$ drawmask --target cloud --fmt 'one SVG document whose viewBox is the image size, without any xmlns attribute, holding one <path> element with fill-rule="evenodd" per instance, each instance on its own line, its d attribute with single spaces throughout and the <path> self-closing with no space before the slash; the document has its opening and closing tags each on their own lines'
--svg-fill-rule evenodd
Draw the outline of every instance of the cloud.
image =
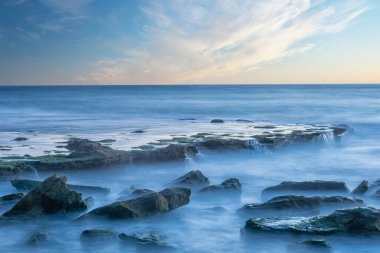
<svg viewBox="0 0 380 253">
<path fill-rule="evenodd" d="M 200 0 L 158 0 L 141 7 L 141 11 L 148 21 L 141 29 L 141 37 L 139 41 L 131 42 L 120 51 L 120 58 L 106 59 L 101 61 L 93 66 L 93 71 L 80 75 L 78 81 L 86 83 L 127 83 L 134 84 L 167 83 L 201 83 L 222 77 L 245 73 L 291 56 L 303 53 L 313 48 L 316 45 L 308 40 L 319 34 L 339 32 L 366 10 L 363 1 L 315 0 L 241 0 L 238 5 L 235 0 L 206 1 Z"/>
</svg>

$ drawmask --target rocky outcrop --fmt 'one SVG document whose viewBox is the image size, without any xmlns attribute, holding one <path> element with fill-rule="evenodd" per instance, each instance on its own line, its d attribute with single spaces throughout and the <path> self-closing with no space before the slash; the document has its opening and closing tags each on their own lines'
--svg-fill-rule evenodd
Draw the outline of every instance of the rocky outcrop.
<svg viewBox="0 0 380 253">
<path fill-rule="evenodd" d="M 207 186 L 200 190 L 199 193 L 224 193 L 240 195 L 242 191 L 242 187 L 239 180 L 236 178 L 231 178 L 227 180 L 226 180 L 220 184 Z"/>
<path fill-rule="evenodd" d="M 119 236 L 120 239 L 126 243 L 130 245 L 138 246 L 142 246 L 146 247 L 147 246 L 152 247 L 158 250 L 161 248 L 166 249 L 173 249 L 177 248 L 176 246 L 165 241 L 166 237 L 158 234 L 156 233 L 150 233 L 146 234 L 140 233 L 129 234 L 121 233 Z"/>
<path fill-rule="evenodd" d="M 68 141 L 66 148 L 71 152 L 68 156 L 55 156 L 37 157 L 37 161 L 32 164 L 39 170 L 65 170 L 93 168 L 106 167 L 118 164 L 128 163 L 151 162 L 164 162 L 184 160 L 189 152 L 190 156 L 199 151 L 194 146 L 178 144 L 171 144 L 165 147 L 148 150 L 132 150 L 130 151 L 116 150 L 97 142 L 86 139 L 73 138 Z"/>
<path fill-rule="evenodd" d="M 82 199 L 81 194 L 70 190 L 66 184 L 67 178 L 63 176 L 53 175 L 42 182 L 40 186 L 31 191 L 18 202 L 13 208 L 2 215 L 4 217 L 12 217 L 29 218 L 36 217 L 47 214 L 63 213 L 73 211 L 84 211 L 87 207 L 86 203 Z"/>
<path fill-rule="evenodd" d="M 277 217 L 265 218 L 252 218 L 247 221 L 245 227 L 245 231 L 272 231 L 298 233 L 321 234 L 344 233 L 352 233 L 356 234 L 363 233 L 380 233 L 380 211 L 372 208 L 356 208 L 350 209 L 338 210 L 331 214 L 326 216 L 317 216 L 309 218 L 299 217 L 275 218 Z"/>
<path fill-rule="evenodd" d="M 368 190 L 369 188 L 368 181 L 366 180 L 362 181 L 351 193 L 352 195 L 361 196 L 365 194 Z"/>
<path fill-rule="evenodd" d="M 186 188 L 178 187 L 174 188 L 169 188 L 164 190 L 160 192 L 156 192 L 141 196 L 135 199 L 124 201 L 117 202 L 112 204 L 95 209 L 79 218 L 80 219 L 84 219 L 98 217 L 103 217 L 111 219 L 129 219 L 142 218 L 152 216 L 157 214 L 162 213 L 168 212 L 189 203 L 189 199 L 191 194 L 191 190 Z"/>
<path fill-rule="evenodd" d="M 348 194 L 349 190 L 347 186 L 344 182 L 315 180 L 317 181 L 308 181 L 298 182 L 286 181 L 274 186 L 266 188 L 261 192 L 263 197 L 283 195 L 292 194 L 298 194 L 302 193 L 306 194 L 317 194 L 321 193 L 328 194 L 337 194 L 335 193 L 344 194 Z"/>
<path fill-rule="evenodd" d="M 16 201 L 22 198 L 23 196 L 24 198 L 24 194 L 22 193 L 15 193 L 13 194 L 5 195 L 1 197 L 0 196 L 0 201 L 7 202 Z"/>
<path fill-rule="evenodd" d="M 11 180 L 11 184 L 18 190 L 23 191 L 29 191 L 34 189 L 42 184 L 42 181 L 23 179 L 13 179 L 15 180 Z M 107 194 L 111 191 L 109 190 L 111 189 L 102 187 L 94 186 L 88 186 L 78 185 L 66 184 L 69 189 L 83 193 L 83 192 L 90 193 L 98 193 Z"/>
<path fill-rule="evenodd" d="M 117 239 L 117 232 L 114 231 L 109 229 L 87 229 L 89 230 L 84 230 L 81 235 L 80 238 L 81 241 L 87 243 L 100 243 L 106 241 Z"/>
<path fill-rule="evenodd" d="M 198 171 L 191 171 L 180 177 L 171 182 L 169 185 L 176 186 L 184 187 L 192 189 L 199 189 L 210 184 L 209 180 L 206 176 L 205 177 L 201 171 L 197 170 Z"/>
<path fill-rule="evenodd" d="M 12 179 L 12 178 L 16 178 L 23 175 L 29 175 L 27 174 L 33 175 L 35 174 L 35 170 L 32 166 L 22 162 L 15 162 L 17 161 L 8 162 L 0 161 L 0 181 Z"/>
<path fill-rule="evenodd" d="M 224 120 L 220 119 L 214 119 L 209 122 L 211 123 L 224 123 Z"/>
<path fill-rule="evenodd" d="M 301 196 L 287 195 L 273 198 L 261 204 L 248 204 L 243 206 L 239 211 L 244 212 L 251 214 L 259 214 L 270 215 L 274 214 L 274 213 L 278 215 L 283 214 L 294 214 L 294 212 L 311 213 L 311 211 L 318 210 L 321 208 L 332 207 L 336 208 L 337 207 L 343 208 L 344 207 L 353 207 L 364 206 L 364 202 L 362 200 L 355 198 L 350 198 L 338 196 L 326 197 L 321 197 L 317 196 L 309 197 Z"/>
</svg>

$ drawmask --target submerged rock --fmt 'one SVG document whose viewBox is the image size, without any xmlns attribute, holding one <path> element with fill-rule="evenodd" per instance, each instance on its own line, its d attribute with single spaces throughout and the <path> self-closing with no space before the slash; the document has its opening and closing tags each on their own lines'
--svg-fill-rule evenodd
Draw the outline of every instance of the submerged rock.
<svg viewBox="0 0 380 253">
<path fill-rule="evenodd" d="M 165 242 L 166 237 L 158 234 L 156 233 L 150 233 L 146 234 L 140 233 L 128 234 L 122 233 L 118 235 L 120 239 L 125 242 L 132 245 L 134 244 L 142 246 L 147 246 L 170 249 L 174 249 L 177 247 L 167 242 Z"/>
<path fill-rule="evenodd" d="M 353 195 L 361 196 L 365 194 L 368 190 L 369 188 L 368 183 L 369 182 L 365 180 L 361 182 L 351 193 Z"/>
<path fill-rule="evenodd" d="M 97 208 L 86 214 L 79 218 L 81 219 L 96 217 L 103 217 L 113 219 L 129 219 L 142 218 L 152 216 L 157 214 L 162 213 L 168 212 L 184 205 L 188 204 L 191 193 L 190 189 L 179 187 L 174 188 L 169 188 L 164 190 L 160 192 L 156 192 L 141 196 L 137 198 L 130 200 L 117 202 L 112 204 Z"/>
<path fill-rule="evenodd" d="M 224 120 L 220 119 L 214 119 L 209 122 L 211 123 L 224 123 Z"/>
<path fill-rule="evenodd" d="M 27 239 L 27 243 L 31 245 L 38 246 L 38 245 L 46 243 L 50 241 L 50 237 L 51 237 L 49 232 L 44 230 L 40 231 L 39 231 L 30 236 L 28 240 Z"/>
<path fill-rule="evenodd" d="M 22 175 L 31 174 L 35 174 L 35 169 L 31 166 L 25 163 L 21 162 L 14 161 L 10 162 L 0 161 L 0 180 L 7 180 L 18 177 Z"/>
<path fill-rule="evenodd" d="M 82 242 L 91 243 L 97 243 L 115 239 L 117 238 L 117 232 L 114 231 L 109 229 L 89 229 L 83 231 L 80 237 L 80 239 Z"/>
<path fill-rule="evenodd" d="M 199 193 L 209 193 L 213 192 L 218 193 L 224 192 L 222 193 L 232 193 L 240 195 L 242 191 L 242 187 L 239 180 L 236 178 L 231 178 L 227 180 L 226 180 L 220 184 L 207 186 L 200 190 Z"/>
<path fill-rule="evenodd" d="M 15 180 L 11 180 L 11 184 L 18 190 L 23 191 L 29 191 L 34 189 L 42 184 L 42 181 L 23 179 L 13 179 Z M 100 187 L 96 186 L 89 186 L 77 185 L 67 184 L 67 187 L 72 190 L 80 192 L 93 192 L 107 194 L 111 191 L 109 188 Z"/>
<path fill-rule="evenodd" d="M 354 198 L 350 198 L 338 196 L 328 197 L 321 197 L 317 196 L 309 197 L 301 196 L 287 195 L 273 198 L 261 204 L 248 204 L 243 206 L 239 211 L 243 211 L 249 213 L 262 213 L 266 215 L 270 215 L 276 212 L 277 214 L 283 212 L 287 213 L 298 212 L 308 212 L 319 209 L 323 207 L 352 207 L 363 206 L 364 204 L 363 200 Z"/>
<path fill-rule="evenodd" d="M 29 139 L 25 137 L 18 137 L 12 140 L 15 141 L 25 141 Z"/>
<path fill-rule="evenodd" d="M 356 208 L 350 209 L 338 210 L 327 216 L 317 216 L 309 218 L 297 217 L 278 218 L 274 217 L 266 218 L 252 218 L 247 221 L 245 227 L 245 231 L 272 231 L 298 233 L 323 234 L 342 233 L 380 233 L 380 211 L 372 208 Z"/>
<path fill-rule="evenodd" d="M 296 252 L 301 252 L 306 253 L 304 252 L 313 253 L 328 253 L 332 252 L 332 248 L 331 247 L 327 241 L 323 239 L 309 239 L 295 244 L 289 245 L 287 248 L 287 252 L 291 253 Z"/>
<path fill-rule="evenodd" d="M 315 180 L 317 181 L 308 181 L 298 182 L 286 181 L 274 186 L 266 188 L 262 191 L 262 197 L 298 193 L 331 193 L 339 193 L 346 194 L 350 192 L 347 186 L 344 182 Z"/>
<path fill-rule="evenodd" d="M 71 211 L 82 211 L 88 208 L 82 198 L 81 194 L 70 190 L 66 184 L 67 178 L 63 176 L 53 175 L 42 182 L 40 186 L 31 191 L 18 202 L 13 208 L 2 215 L 4 217 L 15 217 L 28 218 L 37 217 L 46 214 L 64 213 Z"/>
<path fill-rule="evenodd" d="M 205 176 L 204 176 L 202 172 L 198 170 L 194 171 L 191 171 L 180 177 L 171 182 L 169 185 L 185 187 L 192 189 L 201 188 L 210 184 L 210 183 L 209 179 Z"/>
<path fill-rule="evenodd" d="M 5 202 L 14 201 L 21 199 L 23 196 L 24 198 L 24 194 L 22 193 L 13 193 L 15 194 L 11 194 L 0 197 L 0 200 Z"/>
</svg>

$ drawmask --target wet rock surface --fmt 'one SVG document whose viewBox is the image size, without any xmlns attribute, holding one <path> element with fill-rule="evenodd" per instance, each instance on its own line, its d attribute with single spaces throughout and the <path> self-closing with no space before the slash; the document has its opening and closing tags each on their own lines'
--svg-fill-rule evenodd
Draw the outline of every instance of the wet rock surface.
<svg viewBox="0 0 380 253">
<path fill-rule="evenodd" d="M 203 188 L 198 192 L 200 193 L 224 193 L 235 194 L 240 195 L 242 191 L 242 187 L 240 181 L 236 178 L 231 178 L 229 179 L 224 181 L 220 184 L 216 185 L 210 185 Z"/>
<path fill-rule="evenodd" d="M 86 203 L 82 199 L 81 194 L 70 190 L 66 185 L 67 178 L 63 176 L 53 175 L 42 182 L 42 184 L 27 194 L 11 209 L 2 215 L 4 217 L 9 217 L 32 218 L 47 214 L 63 213 L 73 211 L 84 211 L 87 207 Z"/>
<path fill-rule="evenodd" d="M 111 219 L 129 219 L 142 218 L 152 216 L 161 213 L 165 213 L 187 204 L 189 203 L 189 199 L 191 194 L 191 190 L 186 188 L 178 187 L 174 188 L 169 188 L 159 192 L 152 193 L 138 197 L 138 198 L 130 200 L 117 202 L 109 205 L 97 208 L 79 218 L 82 219 L 98 217 L 103 217 Z"/>
<path fill-rule="evenodd" d="M 332 181 L 327 181 L 318 180 L 314 181 L 310 181 L 296 182 L 289 181 L 283 182 L 277 185 L 266 188 L 262 191 L 262 197 L 270 196 L 274 196 L 290 194 L 307 193 L 311 194 L 314 193 L 322 193 L 320 192 L 332 194 L 337 193 L 344 194 L 348 194 L 349 190 L 347 186 L 344 182 Z"/>
<path fill-rule="evenodd" d="M 11 182 L 12 186 L 21 191 L 29 191 L 34 189 L 42 184 L 42 182 L 41 181 L 25 179 L 13 179 L 15 180 L 11 180 Z M 89 186 L 77 185 L 67 184 L 68 188 L 75 191 L 82 192 L 93 192 L 98 193 L 107 194 L 111 191 L 109 190 L 111 189 L 102 187 L 94 186 Z"/>
<path fill-rule="evenodd" d="M 198 171 L 191 171 L 169 183 L 169 185 L 176 186 L 186 187 L 191 189 L 198 188 L 198 189 L 203 187 L 209 185 L 210 183 L 209 179 L 205 176 L 203 174 L 201 171 L 197 170 Z"/>
<path fill-rule="evenodd" d="M 303 252 L 304 253 L 308 252 L 315 253 L 319 252 L 320 253 L 328 253 L 332 252 L 332 248 L 331 247 L 327 241 L 323 239 L 309 239 L 295 244 L 289 245 L 287 248 L 287 252 L 294 252 L 299 253 Z"/>
<path fill-rule="evenodd" d="M 31 166 L 25 163 L 21 162 L 11 161 L 13 162 L 9 162 L 1 161 L 0 159 L 0 180 L 7 180 L 23 175 L 29 175 L 27 174 L 34 175 L 35 173 L 35 169 Z"/>
<path fill-rule="evenodd" d="M 23 196 L 24 198 L 24 194 L 22 193 L 13 193 L 15 194 L 11 194 L 5 195 L 0 197 L 0 201 L 7 202 L 16 201 L 22 198 Z"/>
<path fill-rule="evenodd" d="M 356 207 L 364 205 L 364 201 L 360 199 L 337 196 L 327 197 L 323 197 L 315 196 L 311 197 L 301 196 L 288 195 L 284 196 L 275 197 L 261 204 L 246 204 L 238 211 L 242 212 L 253 213 L 262 213 L 268 215 L 276 214 L 278 215 L 282 213 L 289 214 L 296 212 L 305 212 L 307 213 L 311 211 L 317 210 L 323 207 L 335 207 L 333 208 L 341 207 Z"/>
<path fill-rule="evenodd" d="M 36 246 L 49 242 L 51 240 L 51 236 L 49 232 L 44 230 L 40 231 L 39 231 L 30 236 L 27 241 L 27 244 L 31 245 Z"/>
<path fill-rule="evenodd" d="M 122 241 L 131 245 L 138 246 L 151 247 L 159 249 L 161 248 L 168 249 L 174 249 L 178 248 L 176 246 L 165 241 L 167 239 L 166 236 L 151 232 L 146 234 L 142 233 L 127 234 L 123 233 L 119 234 L 119 237 Z"/>
<path fill-rule="evenodd" d="M 338 210 L 327 216 L 317 216 L 309 218 L 297 217 L 277 218 L 279 217 L 261 218 L 252 218 L 247 221 L 245 227 L 245 231 L 261 231 L 282 232 L 299 233 L 322 234 L 345 233 L 361 234 L 362 233 L 380 233 L 380 210 L 369 208 L 355 208 L 351 209 Z"/>
<path fill-rule="evenodd" d="M 361 196 L 365 194 L 368 190 L 369 188 L 368 181 L 366 180 L 362 181 L 351 193 L 352 195 Z"/>
<path fill-rule="evenodd" d="M 80 240 L 85 243 L 98 243 L 111 240 L 117 239 L 117 232 L 113 231 L 115 230 L 107 229 L 89 229 L 83 231 L 80 237 Z"/>
</svg>

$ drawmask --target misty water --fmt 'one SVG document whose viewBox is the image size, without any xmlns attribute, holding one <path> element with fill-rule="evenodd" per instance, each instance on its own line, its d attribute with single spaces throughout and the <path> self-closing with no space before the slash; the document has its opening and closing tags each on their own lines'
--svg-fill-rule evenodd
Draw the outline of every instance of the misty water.
<svg viewBox="0 0 380 253">
<path fill-rule="evenodd" d="M 143 248 L 131 248 L 123 242 L 112 242 L 93 247 L 80 242 L 80 234 L 84 229 L 97 228 L 110 228 L 120 233 L 146 233 L 152 231 L 167 236 L 166 241 L 178 246 L 180 252 L 287 252 L 288 245 L 310 238 L 326 238 L 335 252 L 379 252 L 380 236 L 346 235 L 326 236 L 310 236 L 269 233 L 242 235 L 240 231 L 248 217 L 237 215 L 236 210 L 245 204 L 262 202 L 261 192 L 264 188 L 286 181 L 327 180 L 344 181 L 351 190 L 363 180 L 373 181 L 380 178 L 380 86 L 239 86 L 175 86 L 25 87 L 0 87 L 0 146 L 12 146 L 12 150 L 0 150 L 1 157 L 20 155 L 41 155 L 44 151 L 55 150 L 56 142 L 67 140 L 71 136 L 87 138 L 91 140 L 116 139 L 110 146 L 116 149 L 130 149 L 156 139 L 164 139 L 174 135 L 212 131 L 217 130 L 215 125 L 209 123 L 211 119 L 219 118 L 225 120 L 225 124 L 216 126 L 227 132 L 240 132 L 249 123 L 235 123 L 236 118 L 274 124 L 346 124 L 355 130 L 345 135 L 340 143 L 328 142 L 291 147 L 274 151 L 255 152 L 251 151 L 215 152 L 203 151 L 198 155 L 183 162 L 117 166 L 103 169 L 61 172 L 68 177 L 69 183 L 109 187 L 111 191 L 109 195 L 93 195 L 95 204 L 92 208 L 115 202 L 120 192 L 132 186 L 157 190 L 164 189 L 166 184 L 191 170 L 201 170 L 214 185 L 232 177 L 238 178 L 242 184 L 243 190 L 241 198 L 218 197 L 202 200 L 193 195 L 189 204 L 166 214 L 132 221 L 105 221 L 71 222 L 79 213 L 66 217 L 51 217 L 16 225 L 0 227 L 0 252 L 149 252 L 155 249 Z M 53 241 L 42 247 L 27 246 L 26 241 L 32 233 L 41 229 L 50 231 Z M 0 196 L 16 192 L 9 182 L 0 182 Z M 380 200 L 366 200 L 367 205 L 380 208 Z M 26 142 L 14 143 L 13 139 L 20 136 L 29 138 Z M 1 213 L 10 209 L 13 204 L 2 204 L 0 208 Z M 40 173 L 34 177 L 42 180 L 52 173 Z M 132 134 L 136 130 L 145 130 L 143 134 Z M 225 211 L 213 208 L 222 206 Z"/>
</svg>

